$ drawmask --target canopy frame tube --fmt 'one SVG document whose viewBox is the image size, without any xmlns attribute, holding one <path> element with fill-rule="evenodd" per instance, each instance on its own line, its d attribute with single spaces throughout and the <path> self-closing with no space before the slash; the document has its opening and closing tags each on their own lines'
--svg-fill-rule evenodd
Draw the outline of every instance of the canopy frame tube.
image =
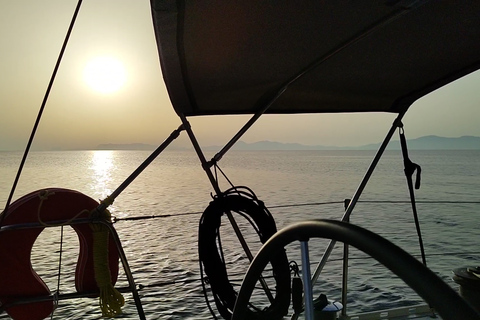
<svg viewBox="0 0 480 320">
<path fill-rule="evenodd" d="M 406 112 L 402 112 L 397 116 L 376 153 L 363 178 L 355 192 L 352 198 L 349 202 L 341 221 L 349 223 L 351 214 L 371 177 L 378 163 L 386 150 L 387 146 L 395 132 L 402 125 L 401 121 Z M 342 305 L 343 303 L 342 315 L 346 315 L 347 309 L 347 280 L 346 276 L 348 273 L 348 245 L 344 245 L 344 252 L 343 275 L 342 280 Z M 313 286 L 315 284 L 329 257 L 336 243 L 336 240 L 331 240 L 315 270 L 312 279 Z"/>
<path fill-rule="evenodd" d="M 253 115 L 246 123 L 218 153 L 208 162 L 186 116 L 183 114 L 179 114 L 183 127 L 187 133 L 201 163 L 202 167 L 205 171 L 217 195 L 221 195 L 221 190 L 218 182 L 215 178 L 211 169 L 231 148 L 268 109 L 282 94 L 287 89 L 288 84 L 280 89 L 276 94 L 264 107 L 261 111 Z M 382 143 L 376 153 L 354 194 L 349 202 L 343 215 L 341 221 L 346 222 L 350 222 L 350 217 L 357 203 L 386 149 L 389 142 L 397 129 L 402 126 L 402 119 L 405 114 L 406 110 L 398 114 L 393 122 Z M 348 245 L 344 244 L 344 257 L 342 283 L 342 305 L 343 303 L 342 315 L 346 315 L 347 310 L 348 256 Z M 315 270 L 311 279 L 312 286 L 315 284 L 329 257 L 336 243 L 336 240 L 331 240 Z M 231 212 L 227 210 L 226 214 L 249 260 L 253 261 L 253 256 Z"/>
<path fill-rule="evenodd" d="M 217 181 L 214 176 L 211 170 L 211 164 L 207 161 L 205 156 L 187 119 L 185 115 L 179 115 L 182 122 L 183 127 L 187 133 L 204 170 L 214 189 L 217 196 L 221 196 L 222 192 Z M 225 213 L 242 247 L 250 262 L 253 261 L 254 257 L 231 211 L 226 209 Z M 231 141 L 231 147 L 235 142 L 235 138 L 239 139 L 243 133 L 247 131 L 250 126 L 262 115 L 258 114 L 253 117 Z M 262 278 L 260 282 L 262 287 L 271 301 L 273 298 L 266 282 Z M 224 148 L 226 152 L 230 148 Z"/>
<path fill-rule="evenodd" d="M 200 160 L 202 167 L 206 173 L 214 189 L 217 196 L 221 196 L 222 192 L 217 181 L 212 172 L 204 154 L 192 129 L 190 124 L 187 119 L 184 115 L 180 115 L 183 125 Z M 253 261 L 253 256 L 247 244 L 245 239 L 242 234 L 231 212 L 227 209 L 226 214 L 242 246 L 250 261 Z"/>
</svg>

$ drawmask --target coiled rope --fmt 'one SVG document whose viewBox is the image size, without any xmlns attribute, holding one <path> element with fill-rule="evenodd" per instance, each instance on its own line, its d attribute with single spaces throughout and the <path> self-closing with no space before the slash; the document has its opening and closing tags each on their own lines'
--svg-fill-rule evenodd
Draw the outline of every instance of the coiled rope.
<svg viewBox="0 0 480 320">
<path fill-rule="evenodd" d="M 203 287 L 206 300 L 212 314 L 216 318 L 208 300 L 206 286 L 208 280 L 217 309 L 223 318 L 227 319 L 231 318 L 237 295 L 228 277 L 219 234 L 219 230 L 221 223 L 221 217 L 228 211 L 240 214 L 250 223 L 260 237 L 260 242 L 265 243 L 276 231 L 276 226 L 273 217 L 263 203 L 255 195 L 251 190 L 245 187 L 234 187 L 215 197 L 204 212 L 200 220 L 198 248 Z M 263 310 L 249 310 L 249 319 L 280 319 L 287 313 L 290 302 L 290 274 L 289 265 L 284 249 L 270 261 L 276 285 L 275 292 L 271 305 Z M 207 279 L 203 277 L 204 271 Z"/>
</svg>

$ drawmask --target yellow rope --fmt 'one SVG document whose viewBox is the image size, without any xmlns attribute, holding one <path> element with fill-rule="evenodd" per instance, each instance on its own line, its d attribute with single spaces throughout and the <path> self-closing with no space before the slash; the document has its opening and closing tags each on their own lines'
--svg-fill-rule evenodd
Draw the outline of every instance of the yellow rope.
<svg viewBox="0 0 480 320">
<path fill-rule="evenodd" d="M 91 223 L 90 226 L 92 230 L 93 240 L 93 258 L 95 279 L 100 291 L 99 298 L 99 303 L 103 317 L 114 317 L 122 313 L 121 307 L 125 304 L 124 298 L 120 292 L 114 288 L 112 284 L 110 270 L 109 266 L 108 249 L 109 232 L 108 227 L 100 223 Z M 42 220 L 41 215 L 42 204 L 51 196 L 56 194 L 48 190 L 42 190 L 39 194 L 40 202 L 37 211 L 37 217 L 40 224 L 47 227 L 51 227 L 67 225 L 84 213 L 90 211 L 86 210 L 82 210 L 70 219 L 63 223 L 57 224 L 49 224 Z M 111 221 L 111 216 L 109 211 L 98 212 L 95 208 L 91 213 L 91 218 L 98 219 L 102 219 L 109 222 Z M 109 206 L 114 200 L 108 198 L 103 201 Z"/>
<path fill-rule="evenodd" d="M 109 266 L 108 253 L 108 247 L 109 231 L 107 227 L 100 223 L 95 223 L 90 225 L 93 232 L 93 255 L 95 278 L 100 291 L 99 304 L 102 311 L 102 315 L 105 317 L 114 317 L 122 313 L 121 307 L 124 305 L 125 301 L 121 293 L 115 289 L 111 282 L 111 278 Z M 102 218 L 109 222 L 111 217 L 109 210 L 104 210 Z"/>
</svg>

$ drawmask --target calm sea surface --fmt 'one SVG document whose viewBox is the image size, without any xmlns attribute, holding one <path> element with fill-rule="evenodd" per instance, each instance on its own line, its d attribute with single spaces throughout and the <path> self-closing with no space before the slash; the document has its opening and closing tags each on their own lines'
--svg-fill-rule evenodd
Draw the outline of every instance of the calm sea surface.
<svg viewBox="0 0 480 320">
<path fill-rule="evenodd" d="M 120 220 L 115 224 L 137 284 L 145 286 L 140 292 L 147 319 L 212 319 L 202 294 L 197 248 L 197 233 L 200 216 L 211 200 L 212 188 L 194 153 L 189 151 L 165 151 L 117 199 L 109 209 L 116 218 L 158 215 L 164 217 L 131 221 Z M 220 166 L 233 184 L 249 186 L 270 209 L 279 229 L 297 221 L 318 218 L 341 219 L 343 212 L 343 200 L 353 195 L 375 153 L 369 151 L 232 151 L 221 160 Z M 480 255 L 479 234 L 480 151 L 412 151 L 409 157 L 422 167 L 422 186 L 416 193 L 428 266 L 456 289 L 456 285 L 451 279 L 452 268 L 479 265 Z M 34 152 L 30 154 L 15 194 L 14 200 L 36 189 L 52 187 L 75 189 L 95 199 L 103 199 L 115 190 L 150 153 L 145 151 L 69 151 L 65 152 Z M 420 251 L 406 185 L 400 151 L 388 151 L 381 161 L 352 215 L 351 222 L 380 234 L 417 257 Z M 374 260 L 352 248 L 349 273 L 348 313 L 420 303 L 421 299 L 400 280 Z M 57 289 L 60 228 L 49 228 L 42 232 L 33 249 L 31 263 L 53 292 Z M 340 300 L 341 276 L 341 246 L 337 246 L 320 277 L 314 293 L 324 292 L 331 300 Z M 60 289 L 63 293 L 73 292 L 73 274 L 78 253 L 78 241 L 72 228 L 65 228 Z M 102 315 L 94 299 L 60 301 L 54 319 L 97 319 Z M 239 286 L 247 264 L 240 247 L 230 236 L 229 225 L 222 223 L 221 232 L 226 259 L 232 262 L 228 271 Z M 0 207 L 4 207 L 21 157 L 21 153 L 0 152 Z M 314 238 L 309 245 L 314 269 L 328 242 Z M 122 319 L 138 319 L 132 296 L 125 292 L 126 304 Z M 300 264 L 298 245 L 292 245 L 287 250 L 289 260 L 295 260 Z M 125 274 L 121 272 L 118 286 L 126 286 Z M 438 200 L 456 202 L 450 204 L 421 202 Z M 222 190 L 230 187 L 219 174 Z M 3 313 L 0 319 L 9 319 Z"/>
</svg>

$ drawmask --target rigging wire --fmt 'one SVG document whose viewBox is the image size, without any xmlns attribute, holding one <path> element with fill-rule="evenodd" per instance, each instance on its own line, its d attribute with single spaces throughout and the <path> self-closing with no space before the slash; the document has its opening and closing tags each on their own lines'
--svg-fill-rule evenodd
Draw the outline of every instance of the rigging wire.
<svg viewBox="0 0 480 320">
<path fill-rule="evenodd" d="M 217 170 L 220 171 L 220 172 L 227 181 L 229 185 L 230 185 L 232 189 L 233 188 L 235 187 L 234 185 L 224 172 L 220 167 L 219 167 L 217 162 L 214 163 L 215 174 L 217 175 Z M 218 184 L 218 180 L 217 178 L 217 182 Z"/>
<path fill-rule="evenodd" d="M 191 212 L 157 215 L 131 216 L 122 218 L 112 217 L 113 222 L 141 220 L 145 220 L 161 218 L 165 218 L 190 215 L 199 215 L 203 213 L 202 211 L 197 211 L 195 212 Z M 318 206 L 336 204 L 344 204 L 344 201 L 329 201 L 325 202 L 319 202 L 303 203 L 295 204 L 273 205 L 268 206 L 269 209 L 284 208 L 292 208 L 306 206 Z M 425 204 L 480 204 L 480 201 L 468 201 L 446 200 L 442 201 L 428 200 L 416 200 L 416 203 Z M 358 203 L 373 204 L 377 203 L 396 204 L 410 204 L 410 201 L 396 200 L 359 200 Z"/>
<path fill-rule="evenodd" d="M 63 248 L 64 231 L 64 227 L 62 224 L 61 229 L 60 239 L 59 258 L 58 268 L 57 281 L 57 292 L 60 292 L 61 273 L 62 260 Z"/>
<path fill-rule="evenodd" d="M 73 15 L 66 35 L 52 74 L 40 108 L 35 122 L 33 127 L 26 147 L 18 170 L 14 181 L 8 198 L 4 209 L 3 214 L 0 214 L 0 224 L 2 223 L 5 216 L 6 215 L 14 194 L 14 193 L 27 158 L 34 138 L 49 96 L 61 62 L 72 31 L 81 6 L 83 0 L 78 0 L 78 2 Z"/>
</svg>

